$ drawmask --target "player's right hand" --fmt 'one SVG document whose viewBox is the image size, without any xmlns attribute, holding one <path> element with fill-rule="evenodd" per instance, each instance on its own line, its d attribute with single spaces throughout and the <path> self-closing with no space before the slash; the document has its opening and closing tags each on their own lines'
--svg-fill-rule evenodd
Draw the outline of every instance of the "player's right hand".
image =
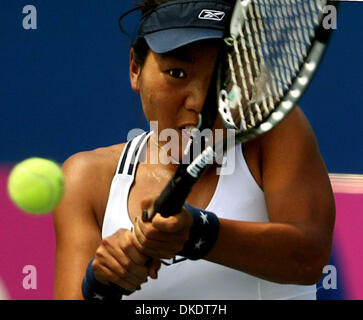
<svg viewBox="0 0 363 320">
<path fill-rule="evenodd" d="M 157 276 L 157 271 L 160 267 L 160 261 L 155 259 L 151 261 L 149 258 L 140 253 L 133 243 L 133 232 L 125 229 L 119 229 L 116 233 L 102 240 L 102 242 L 96 251 L 95 258 L 92 265 L 96 279 L 102 283 L 107 283 L 112 282 L 127 290 L 132 292 L 140 288 L 141 284 L 147 281 L 148 276 L 156 280 Z"/>
<path fill-rule="evenodd" d="M 143 219 L 136 219 L 134 225 L 134 230 L 135 237 L 133 238 L 135 246 L 142 254 L 157 259 L 171 259 L 181 251 L 189 237 L 190 229 L 193 223 L 193 219 L 190 213 L 183 207 L 179 213 L 166 218 L 159 213 L 154 214 L 151 221 L 143 221 Z M 152 199 L 147 199 L 141 202 L 141 210 L 147 210 L 151 208 Z"/>
</svg>

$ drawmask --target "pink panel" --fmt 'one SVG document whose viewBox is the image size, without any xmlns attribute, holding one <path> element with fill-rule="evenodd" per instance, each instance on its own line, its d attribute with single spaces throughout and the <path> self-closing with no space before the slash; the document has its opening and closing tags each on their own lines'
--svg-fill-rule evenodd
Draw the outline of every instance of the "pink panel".
<svg viewBox="0 0 363 320">
<path fill-rule="evenodd" d="M 0 279 L 5 287 L 10 299 L 24 300 L 43 299 L 52 299 L 53 295 L 53 283 L 55 263 L 55 238 L 51 214 L 43 216 L 32 216 L 25 213 L 16 208 L 10 200 L 6 189 L 7 179 L 10 167 L 2 167 L 0 170 Z M 23 274 L 23 268 L 28 265 L 36 267 L 37 283 L 37 289 L 24 289 L 23 284 L 23 280 L 29 273 Z"/>
<path fill-rule="evenodd" d="M 330 177 L 335 195 L 336 205 L 336 220 L 334 242 L 339 262 L 339 272 L 342 279 L 345 290 L 345 299 L 355 300 L 356 299 L 363 300 L 363 279 L 361 275 L 361 271 L 363 267 L 363 179 L 363 175 L 353 174 L 330 174 Z"/>
<path fill-rule="evenodd" d="M 355 300 L 356 299 L 363 300 L 363 279 L 362 275 L 363 265 L 363 194 L 335 193 L 336 205 L 336 215 L 335 238 L 335 249 L 337 249 L 337 255 L 339 259 L 339 268 L 337 271 L 342 277 L 344 284 L 344 288 L 346 288 L 345 299 Z"/>
</svg>

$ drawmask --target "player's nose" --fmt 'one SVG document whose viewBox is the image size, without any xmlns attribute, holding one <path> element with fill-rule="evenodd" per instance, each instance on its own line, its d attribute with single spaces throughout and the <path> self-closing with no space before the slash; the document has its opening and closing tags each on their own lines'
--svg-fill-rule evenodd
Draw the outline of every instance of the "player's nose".
<svg viewBox="0 0 363 320">
<path fill-rule="evenodd" d="M 185 109 L 193 111 L 199 114 L 201 111 L 204 105 L 206 99 L 208 88 L 208 87 L 205 83 L 205 81 L 195 81 L 190 84 L 190 85 L 187 91 L 187 93 L 184 105 Z"/>
</svg>

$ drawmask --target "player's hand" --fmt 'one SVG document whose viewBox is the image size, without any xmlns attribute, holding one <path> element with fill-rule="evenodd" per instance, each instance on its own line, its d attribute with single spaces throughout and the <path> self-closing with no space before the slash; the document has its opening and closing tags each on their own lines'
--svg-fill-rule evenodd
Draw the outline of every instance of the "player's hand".
<svg viewBox="0 0 363 320">
<path fill-rule="evenodd" d="M 96 251 L 95 258 L 92 265 L 96 279 L 100 282 L 105 283 L 112 282 L 127 290 L 132 292 L 140 288 L 141 284 L 147 281 L 148 275 L 155 280 L 157 277 L 157 271 L 160 267 L 160 261 L 155 259 L 152 260 L 148 257 L 139 252 L 139 250 L 135 247 L 133 238 L 134 238 L 133 232 L 125 229 L 119 229 L 116 233 L 111 236 L 104 239 Z"/>
<path fill-rule="evenodd" d="M 184 208 L 182 208 L 181 212 L 173 216 L 166 218 L 162 217 L 159 213 L 155 214 L 150 222 L 144 222 L 140 217 L 135 221 L 133 230 L 135 237 L 133 238 L 135 247 L 144 255 L 157 259 L 170 259 L 172 258 L 183 249 L 185 243 L 189 238 L 189 231 L 193 223 L 193 219 L 190 213 Z M 150 206 L 151 200 L 142 201 L 142 209 L 148 209 Z"/>
</svg>

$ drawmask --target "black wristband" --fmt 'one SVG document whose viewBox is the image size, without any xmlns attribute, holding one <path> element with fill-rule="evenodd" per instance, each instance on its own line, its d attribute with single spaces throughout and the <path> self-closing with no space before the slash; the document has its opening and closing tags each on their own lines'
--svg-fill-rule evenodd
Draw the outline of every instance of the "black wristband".
<svg viewBox="0 0 363 320">
<path fill-rule="evenodd" d="M 93 258 L 88 265 L 85 276 L 82 283 L 82 292 L 85 300 L 102 300 L 117 301 L 121 300 L 123 295 L 128 295 L 133 292 L 128 291 L 117 285 L 112 283 L 106 284 L 101 283 L 95 278 L 94 273 L 92 266 Z"/>
<path fill-rule="evenodd" d="M 184 206 L 191 214 L 193 218 L 193 224 L 190 230 L 189 240 L 186 242 L 182 251 L 177 254 L 192 260 L 197 260 L 202 258 L 211 250 L 215 243 L 217 239 L 219 231 L 219 222 L 218 218 L 214 213 L 202 210 L 193 206 L 189 204 L 185 203 Z"/>
</svg>

